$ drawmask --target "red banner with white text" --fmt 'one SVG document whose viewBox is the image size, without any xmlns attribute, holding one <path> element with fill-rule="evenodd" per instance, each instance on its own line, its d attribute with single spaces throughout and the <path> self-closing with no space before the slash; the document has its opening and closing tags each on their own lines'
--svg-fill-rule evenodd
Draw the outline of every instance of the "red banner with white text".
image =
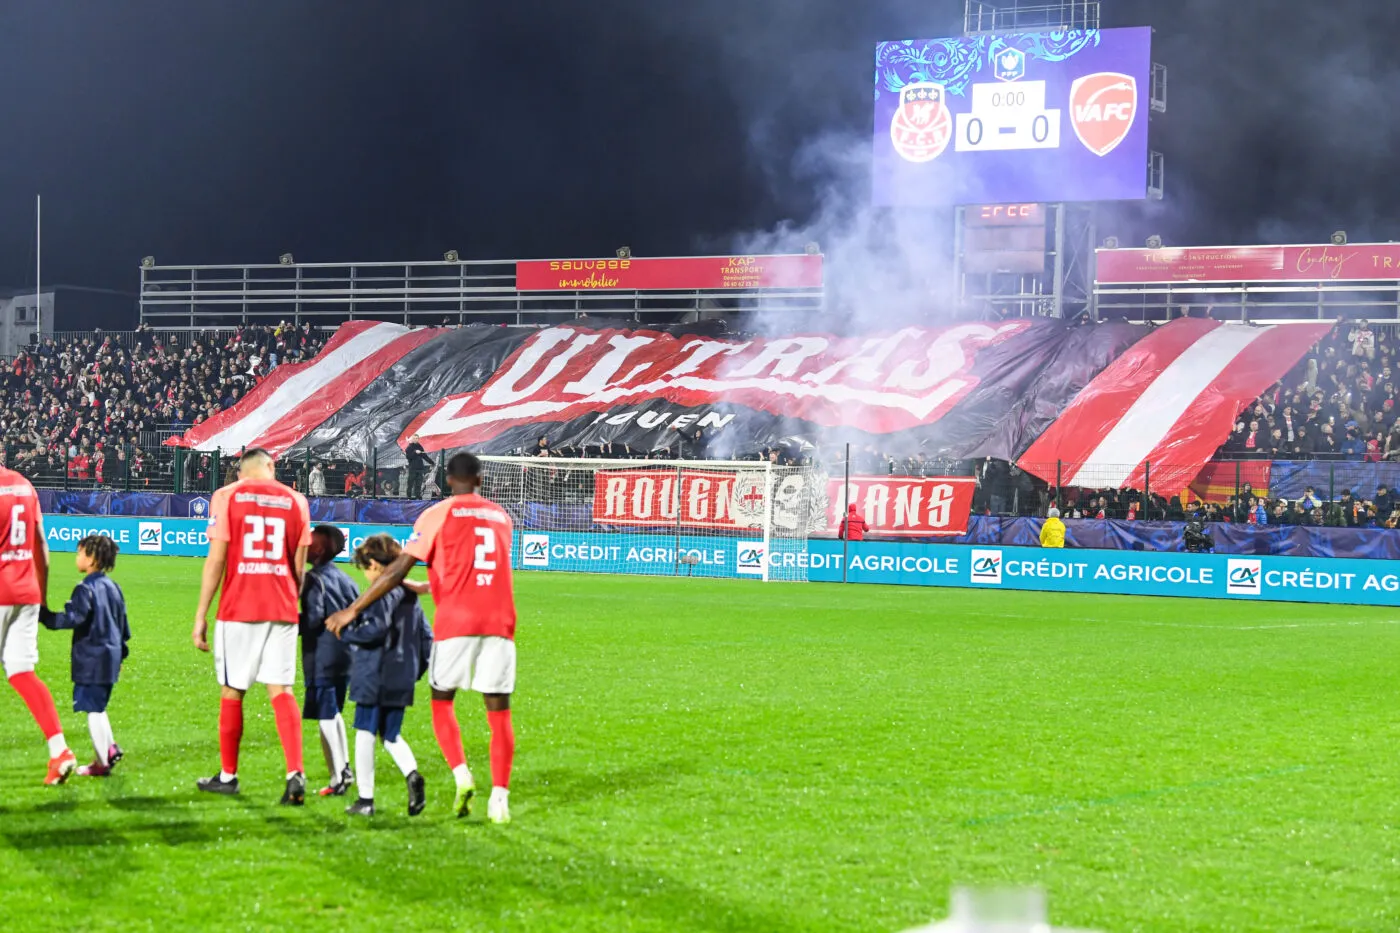
<svg viewBox="0 0 1400 933">
<path fill-rule="evenodd" d="M 765 491 L 771 481 L 773 491 L 772 520 L 774 527 L 800 532 L 803 523 L 812 534 L 836 534 L 850 504 L 867 522 L 867 535 L 916 538 L 966 534 L 976 480 L 970 477 L 924 477 L 856 476 L 846 480 L 792 473 L 768 475 L 761 469 L 725 472 L 687 469 L 599 470 L 595 475 L 593 522 L 600 524 L 636 527 L 700 528 L 737 531 L 762 527 L 766 516 Z M 806 484 L 815 481 L 823 488 L 807 489 Z"/>
<path fill-rule="evenodd" d="M 1352 244 L 1340 246 L 1262 246 L 1143 249 L 1102 249 L 1097 251 L 1096 279 L 1099 284 L 1157 284 L 1205 282 L 1364 281 L 1400 281 L 1400 244 Z"/>
<path fill-rule="evenodd" d="M 823 259 L 821 255 L 797 254 L 792 255 L 740 256 L 630 259 L 587 259 L 520 261 L 516 263 L 516 288 L 520 291 L 637 290 L 749 289 L 760 288 L 820 288 L 823 283 Z"/>
</svg>

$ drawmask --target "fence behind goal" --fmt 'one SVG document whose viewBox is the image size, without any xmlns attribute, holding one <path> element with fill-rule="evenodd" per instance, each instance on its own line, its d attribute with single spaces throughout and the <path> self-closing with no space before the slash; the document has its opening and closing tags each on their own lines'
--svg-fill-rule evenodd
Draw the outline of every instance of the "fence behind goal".
<svg viewBox="0 0 1400 933">
<path fill-rule="evenodd" d="M 516 521 L 518 562 L 524 568 L 675 576 L 742 577 L 792 581 L 806 581 L 808 533 L 827 527 L 829 508 L 825 479 L 808 467 L 785 467 L 766 462 L 575 459 L 544 457 L 484 457 L 483 494 L 511 511 Z"/>
</svg>

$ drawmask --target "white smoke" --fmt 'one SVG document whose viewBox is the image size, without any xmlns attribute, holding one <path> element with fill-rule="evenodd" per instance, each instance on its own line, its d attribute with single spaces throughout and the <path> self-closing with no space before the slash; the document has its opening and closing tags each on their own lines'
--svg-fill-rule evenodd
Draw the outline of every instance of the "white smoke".
<svg viewBox="0 0 1400 933">
<path fill-rule="evenodd" d="M 831 133 L 803 145 L 790 164 L 792 182 L 809 185 L 816 207 L 811 217 L 803 221 L 783 221 L 771 229 L 738 235 L 732 245 L 737 253 L 796 253 L 815 243 L 825 255 L 826 307 L 821 326 L 846 333 L 867 333 L 892 330 L 906 323 L 935 323 L 950 316 L 954 303 L 951 269 L 953 230 L 952 209 L 895 210 L 871 204 L 871 141 L 869 135 Z M 811 322 L 796 323 L 791 314 L 780 312 L 760 318 L 756 329 L 791 332 L 795 324 L 805 329 Z"/>
</svg>

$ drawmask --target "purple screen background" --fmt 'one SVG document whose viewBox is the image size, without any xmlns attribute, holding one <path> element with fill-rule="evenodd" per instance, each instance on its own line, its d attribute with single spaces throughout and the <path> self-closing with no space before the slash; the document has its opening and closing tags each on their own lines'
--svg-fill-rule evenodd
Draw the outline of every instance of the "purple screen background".
<svg viewBox="0 0 1400 933">
<path fill-rule="evenodd" d="M 887 42 L 877 45 L 874 117 L 873 200 L 879 206 L 908 206 L 1143 199 L 1146 195 L 1150 98 L 1151 28 L 1133 28 Z M 899 105 L 900 87 L 925 80 L 946 85 L 948 104 L 954 115 L 972 110 L 972 83 L 1018 84 L 995 81 L 993 64 L 996 54 L 1010 47 L 1025 52 L 1025 81 L 1046 81 L 1046 107 L 1061 109 L 1061 145 L 1055 150 L 958 152 L 952 139 L 944 152 L 928 163 L 911 163 L 897 154 L 890 137 L 890 124 Z M 1134 123 L 1125 140 L 1103 158 L 1090 152 L 1075 135 L 1070 112 L 1069 92 L 1076 78 L 1102 72 L 1121 72 L 1137 80 L 1138 104 Z"/>
</svg>

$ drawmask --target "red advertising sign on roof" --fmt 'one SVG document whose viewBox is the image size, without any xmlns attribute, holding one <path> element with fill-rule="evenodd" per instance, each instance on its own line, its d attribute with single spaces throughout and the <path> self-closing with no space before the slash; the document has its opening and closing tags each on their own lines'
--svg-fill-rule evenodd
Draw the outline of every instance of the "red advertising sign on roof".
<svg viewBox="0 0 1400 933">
<path fill-rule="evenodd" d="M 1316 281 L 1400 281 L 1400 244 L 1351 244 L 1339 246 L 1274 246 L 1206 247 L 1171 249 L 1102 249 L 1097 251 L 1097 281 L 1101 284 L 1125 284 Z"/>
<path fill-rule="evenodd" d="M 519 261 L 516 265 L 516 288 L 521 291 L 746 289 L 763 288 L 820 288 L 823 283 L 823 259 L 821 255 L 799 254 L 793 255 L 696 257 L 640 259 L 586 259 Z"/>
</svg>

